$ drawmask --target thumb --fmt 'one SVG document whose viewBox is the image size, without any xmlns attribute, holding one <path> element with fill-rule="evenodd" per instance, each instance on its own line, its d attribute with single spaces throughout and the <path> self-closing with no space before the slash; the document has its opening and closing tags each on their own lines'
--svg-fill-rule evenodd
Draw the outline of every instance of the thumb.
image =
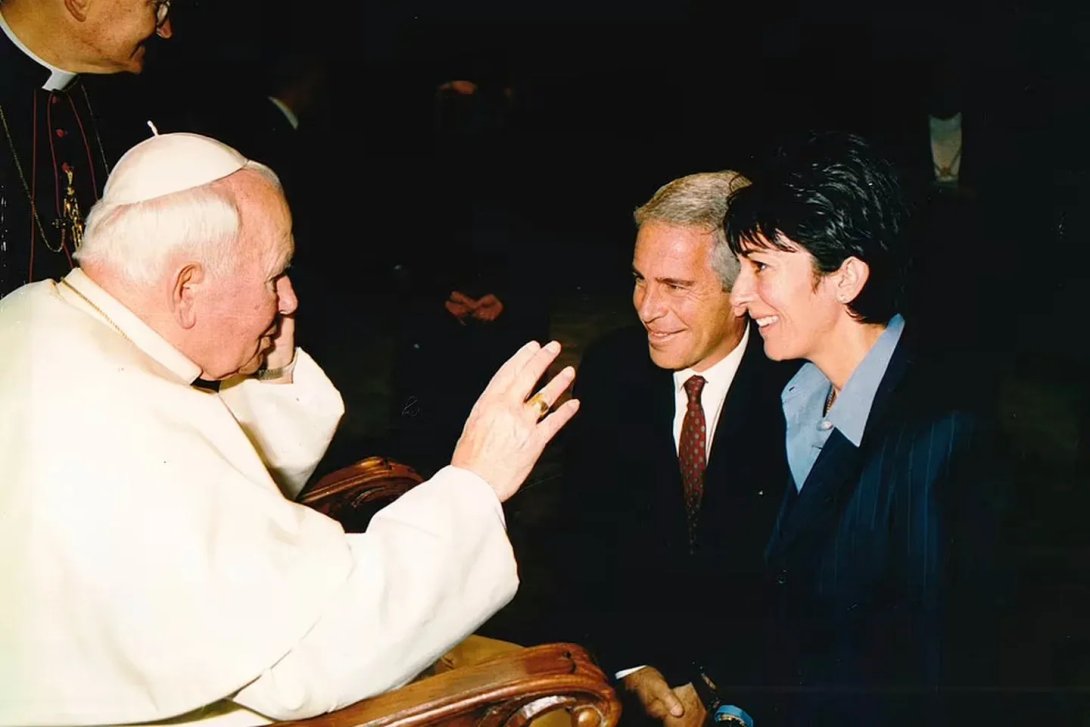
<svg viewBox="0 0 1090 727">
<path fill-rule="evenodd" d="M 681 701 L 672 689 L 668 689 L 665 694 L 660 696 L 661 701 L 671 716 L 676 717 L 680 717 L 684 716 L 685 710 Z"/>
<path fill-rule="evenodd" d="M 680 717 L 684 715 L 684 708 L 682 703 L 673 689 L 664 680 L 660 679 L 653 682 L 649 685 L 650 696 L 660 702 L 663 710 L 674 717 Z"/>
</svg>

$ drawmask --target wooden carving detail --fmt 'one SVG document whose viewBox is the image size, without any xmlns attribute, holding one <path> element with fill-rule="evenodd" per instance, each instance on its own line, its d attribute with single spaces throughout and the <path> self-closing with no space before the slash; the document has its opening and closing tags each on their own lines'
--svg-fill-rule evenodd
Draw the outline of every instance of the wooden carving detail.
<svg viewBox="0 0 1090 727">
<path fill-rule="evenodd" d="M 330 473 L 302 491 L 296 500 L 340 522 L 347 532 L 363 532 L 373 514 L 422 481 L 421 475 L 408 465 L 384 457 L 372 456 Z"/>
<path fill-rule="evenodd" d="M 357 703 L 339 711 L 311 719 L 281 724 L 297 727 L 414 727 L 425 725 L 492 727 L 526 727 L 537 717 L 560 710 L 567 711 L 574 727 L 615 727 L 619 722 L 621 711 L 620 703 L 609 681 L 580 646 L 567 643 L 541 645 L 503 654 L 475 665 L 462 667 L 417 681 L 396 690 Z"/>
</svg>

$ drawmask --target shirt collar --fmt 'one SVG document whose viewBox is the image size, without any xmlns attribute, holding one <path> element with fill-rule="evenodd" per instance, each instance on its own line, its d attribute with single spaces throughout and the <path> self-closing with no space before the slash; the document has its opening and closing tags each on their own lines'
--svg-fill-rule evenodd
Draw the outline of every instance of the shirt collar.
<svg viewBox="0 0 1090 727">
<path fill-rule="evenodd" d="M 201 369 L 123 304 L 100 287 L 80 269 L 76 268 L 64 277 L 64 282 L 91 304 L 88 309 L 91 314 L 103 319 L 143 352 L 187 384 L 192 384 L 200 375 Z M 65 286 L 61 285 L 57 287 L 63 294 Z"/>
<path fill-rule="evenodd" d="M 860 446 L 873 401 L 903 331 L 904 321 L 900 314 L 895 314 L 886 328 L 851 375 L 824 420 L 828 421 L 856 447 Z M 813 363 L 806 363 L 787 384 L 781 398 L 786 413 L 813 406 L 815 401 L 823 401 L 831 382 Z"/>
<path fill-rule="evenodd" d="M 63 90 L 75 80 L 78 74 L 58 68 L 46 62 L 34 53 L 17 37 L 4 18 L 0 11 L 0 27 L 14 45 L 26 55 L 51 73 L 42 86 L 43 90 L 52 91 Z"/>
<path fill-rule="evenodd" d="M 699 374 L 710 384 L 714 386 L 721 384 L 729 384 L 738 368 L 748 343 L 750 326 L 746 325 L 741 340 L 730 353 L 721 360 L 703 372 L 697 372 L 690 367 L 673 373 L 673 379 L 676 393 L 681 391 L 685 382 L 692 376 Z"/>
</svg>

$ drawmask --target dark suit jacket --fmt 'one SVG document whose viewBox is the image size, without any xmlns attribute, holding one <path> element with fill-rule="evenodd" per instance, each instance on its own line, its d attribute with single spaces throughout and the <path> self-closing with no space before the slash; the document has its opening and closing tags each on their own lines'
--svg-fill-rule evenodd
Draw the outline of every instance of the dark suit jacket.
<svg viewBox="0 0 1090 727">
<path fill-rule="evenodd" d="M 573 393 L 582 403 L 567 440 L 565 472 L 568 508 L 578 524 L 564 541 L 575 545 L 562 570 L 579 575 L 575 585 L 583 619 L 578 637 L 591 645 L 608 672 L 646 664 L 658 668 L 674 686 L 691 680 L 694 660 L 717 672 L 718 681 L 751 680 L 751 658 L 745 651 L 762 611 L 759 595 L 764 551 L 786 480 L 783 419 L 779 395 L 794 368 L 766 360 L 755 328 L 729 391 L 716 429 L 707 468 L 695 550 L 690 554 L 679 466 L 672 431 L 675 404 L 672 372 L 658 368 L 650 359 L 643 327 L 616 331 L 593 345 L 582 358 Z M 724 655 L 726 673 L 706 663 Z"/>
<path fill-rule="evenodd" d="M 949 375 L 912 356 L 912 342 L 902 337 L 877 392 L 859 449 L 834 430 L 799 493 L 788 486 L 767 552 L 771 590 L 776 607 L 768 649 L 771 673 L 787 687 L 805 687 L 785 701 L 789 724 L 883 725 L 917 721 L 926 713 L 928 725 L 941 723 L 941 710 L 951 705 L 949 686 L 990 683 L 1002 585 L 997 560 L 1000 514 L 1006 494 L 1005 475 L 985 416 Z"/>
</svg>

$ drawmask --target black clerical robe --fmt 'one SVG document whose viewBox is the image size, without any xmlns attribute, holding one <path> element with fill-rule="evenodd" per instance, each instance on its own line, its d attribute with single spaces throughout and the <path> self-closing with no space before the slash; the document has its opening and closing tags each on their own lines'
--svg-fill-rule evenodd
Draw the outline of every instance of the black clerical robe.
<svg viewBox="0 0 1090 727">
<path fill-rule="evenodd" d="M 31 58 L 0 31 L 0 112 L 3 124 L 0 128 L 0 297 L 30 281 L 61 277 L 72 268 L 78 227 L 100 195 L 108 173 L 107 154 L 102 144 L 92 99 L 83 80 L 77 77 L 62 90 L 47 91 L 42 88 L 52 72 Z"/>
</svg>

